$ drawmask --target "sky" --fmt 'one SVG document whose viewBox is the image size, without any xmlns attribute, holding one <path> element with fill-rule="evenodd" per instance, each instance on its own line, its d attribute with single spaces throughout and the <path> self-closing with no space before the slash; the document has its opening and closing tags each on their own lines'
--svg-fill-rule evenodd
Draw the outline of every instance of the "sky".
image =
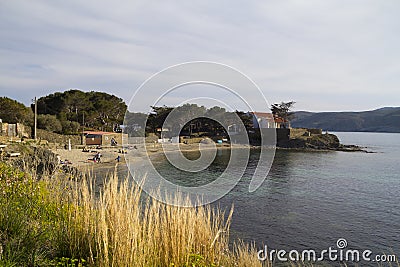
<svg viewBox="0 0 400 267">
<path fill-rule="evenodd" d="M 154 74 L 173 65 L 193 61 L 205 61 L 216 62 L 230 66 L 251 78 L 262 91 L 269 104 L 284 101 L 296 101 L 295 110 L 324 111 L 354 111 L 369 110 L 386 106 L 400 106 L 400 0 L 372 1 L 368 0 L 240 1 L 64 1 L 42 0 L 33 1 L 1 0 L 0 8 L 0 96 L 7 96 L 29 105 L 34 97 L 75 88 L 85 91 L 102 91 L 114 94 L 129 102 L 139 86 Z M 193 85 L 180 94 L 180 102 L 193 97 Z M 149 104 L 145 101 L 137 101 L 132 106 L 138 111 L 143 111 Z M 244 97 L 248 102 L 257 101 L 258 94 L 244 93 Z M 147 96 L 152 100 L 159 92 L 149 91 Z M 204 94 L 212 94 L 212 90 L 204 90 Z M 229 103 L 229 98 L 221 97 Z"/>
</svg>

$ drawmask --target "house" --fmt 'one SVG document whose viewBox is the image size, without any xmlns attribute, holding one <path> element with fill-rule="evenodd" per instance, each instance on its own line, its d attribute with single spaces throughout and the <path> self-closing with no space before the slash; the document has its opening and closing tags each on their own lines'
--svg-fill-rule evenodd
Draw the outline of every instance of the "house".
<svg viewBox="0 0 400 267">
<path fill-rule="evenodd" d="M 94 145 L 109 146 L 122 145 L 122 143 L 123 139 L 127 140 L 128 136 L 127 134 L 113 132 L 93 131 L 86 131 L 84 132 L 85 138 L 85 144 L 88 145 Z"/>
<path fill-rule="evenodd" d="M 249 115 L 252 116 L 253 126 L 254 128 L 258 129 L 258 128 L 262 129 L 269 128 L 286 128 L 287 124 L 287 123 L 283 118 L 279 117 L 274 117 L 272 113 L 262 112 L 249 112 Z"/>
<path fill-rule="evenodd" d="M 288 127 L 288 122 L 283 119 L 284 118 L 279 117 L 275 117 L 274 122 L 275 120 L 275 128 L 286 128 L 290 128 L 290 126 Z"/>
</svg>

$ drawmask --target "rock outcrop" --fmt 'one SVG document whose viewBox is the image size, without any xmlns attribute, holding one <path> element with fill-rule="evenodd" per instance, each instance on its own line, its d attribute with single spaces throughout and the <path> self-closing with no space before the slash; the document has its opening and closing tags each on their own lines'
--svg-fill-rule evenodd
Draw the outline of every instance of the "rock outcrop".
<svg viewBox="0 0 400 267">
<path fill-rule="evenodd" d="M 346 145 L 340 144 L 339 138 L 333 134 L 316 134 L 314 135 L 294 138 L 284 141 L 278 142 L 277 146 L 281 148 L 294 149 L 304 149 L 325 150 L 349 151 L 365 151 L 360 147 L 352 145 Z"/>
</svg>

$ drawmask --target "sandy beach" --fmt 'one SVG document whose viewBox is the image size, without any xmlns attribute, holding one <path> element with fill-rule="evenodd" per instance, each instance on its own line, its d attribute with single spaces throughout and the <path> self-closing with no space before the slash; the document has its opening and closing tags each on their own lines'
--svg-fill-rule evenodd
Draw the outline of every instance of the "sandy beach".
<svg viewBox="0 0 400 267">
<path fill-rule="evenodd" d="M 164 153 L 173 153 L 179 151 L 191 152 L 192 151 L 199 151 L 199 144 L 179 144 L 179 146 L 175 144 L 146 144 L 146 146 L 138 144 L 124 149 L 120 147 L 96 149 L 88 149 L 88 152 L 83 152 L 82 149 L 73 149 L 69 150 L 65 149 L 53 149 L 52 151 L 59 156 L 61 161 L 69 161 L 71 166 L 81 169 L 85 169 L 95 167 L 110 167 L 118 163 L 117 158 L 119 155 L 120 159 L 119 163 L 125 163 L 125 157 L 129 154 L 129 160 L 140 160 L 147 156 L 158 156 Z M 220 144 L 216 145 L 209 145 L 201 146 L 201 150 L 210 149 L 231 149 L 232 147 L 228 144 Z M 101 158 L 100 162 L 95 162 L 93 159 L 97 153 L 101 153 Z M 249 146 L 242 146 L 236 145 L 232 148 L 249 148 Z"/>
<path fill-rule="evenodd" d="M 121 148 L 105 148 L 103 149 L 89 149 L 89 152 L 83 152 L 82 149 L 73 149 L 69 150 L 65 149 L 55 149 L 51 150 L 57 155 L 60 156 L 60 160 L 64 162 L 67 160 L 72 166 L 80 168 L 83 167 L 90 167 L 96 165 L 103 164 L 101 165 L 108 164 L 113 164 L 117 163 L 117 157 L 120 156 L 120 163 L 125 161 L 124 155 L 120 152 Z M 100 162 L 95 162 L 93 159 L 98 152 L 101 154 Z"/>
</svg>

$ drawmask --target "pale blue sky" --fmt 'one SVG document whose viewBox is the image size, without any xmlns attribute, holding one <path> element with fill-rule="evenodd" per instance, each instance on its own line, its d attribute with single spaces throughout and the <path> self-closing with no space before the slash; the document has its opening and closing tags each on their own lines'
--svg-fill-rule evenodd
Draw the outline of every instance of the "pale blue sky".
<svg viewBox="0 0 400 267">
<path fill-rule="evenodd" d="M 296 100 L 296 110 L 327 111 L 356 110 L 367 110 L 385 106 L 400 106 L 400 0 L 372 1 L 367 0 L 241 1 L 66 1 L 41 0 L 35 1 L 0 1 L 0 95 L 16 99 L 26 104 L 35 96 L 43 96 L 53 92 L 75 88 L 110 92 L 128 101 L 141 83 L 153 74 L 171 65 L 193 60 L 214 61 L 230 65 L 252 78 L 261 88 L 270 103 L 281 101 Z M 138 111 L 143 109 L 138 102 Z"/>
</svg>

